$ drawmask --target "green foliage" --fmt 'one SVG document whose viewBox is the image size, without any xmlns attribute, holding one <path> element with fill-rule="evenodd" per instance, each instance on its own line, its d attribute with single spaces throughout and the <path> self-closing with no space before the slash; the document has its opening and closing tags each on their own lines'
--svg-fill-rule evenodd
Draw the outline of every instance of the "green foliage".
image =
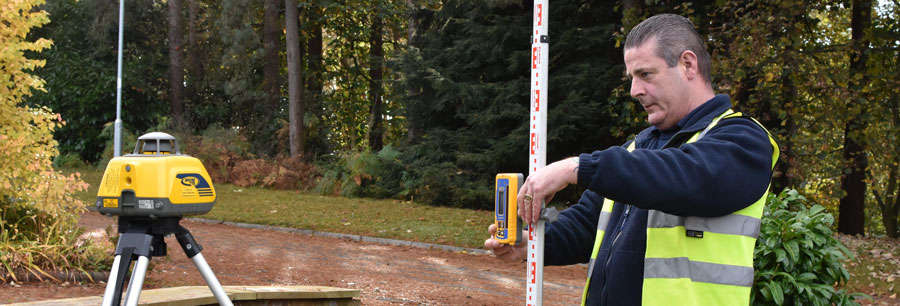
<svg viewBox="0 0 900 306">
<path fill-rule="evenodd" d="M 84 235 L 84 229 L 76 225 L 78 211 L 71 208 L 67 209 L 66 215 L 54 215 L 46 211 L 36 210 L 32 207 L 12 206 L 0 199 L 0 207 L 4 207 L 0 221 L 0 270 L 9 273 L 13 279 L 5 279 L 0 276 L 0 281 L 8 281 L 15 280 L 15 273 L 23 271 L 44 279 L 54 279 L 47 273 L 56 270 L 66 270 L 86 272 L 93 271 L 108 270 L 113 255 L 105 244 L 98 243 Z"/>
<path fill-rule="evenodd" d="M 407 121 L 416 123 L 423 133 L 404 154 L 412 176 L 419 182 L 416 198 L 435 204 L 486 208 L 490 206 L 491 184 L 494 174 L 501 172 L 526 172 L 530 95 L 529 91 L 531 6 L 508 2 L 459 0 L 445 1 L 439 10 L 423 10 L 417 13 L 420 35 L 396 62 L 404 77 L 396 84 L 410 94 L 404 99 Z M 577 1 L 559 1 L 550 6 L 551 33 L 548 101 L 548 161 L 621 143 L 623 137 L 634 130 L 634 102 L 627 98 L 610 99 L 611 92 L 622 84 L 622 54 L 612 34 L 618 29 L 616 22 L 596 22 L 600 20 L 620 20 L 613 9 L 614 3 L 584 3 Z"/>
<path fill-rule="evenodd" d="M 786 189 L 777 195 L 770 193 L 764 213 L 758 241 L 754 253 L 754 261 L 755 275 L 751 301 L 755 305 L 858 305 L 853 298 L 862 294 L 849 294 L 841 290 L 835 290 L 834 286 L 845 284 L 850 276 L 841 261 L 853 254 L 833 235 L 831 228 L 835 218 L 821 206 L 816 204 L 807 209 L 806 199 L 795 190 Z"/>
<path fill-rule="evenodd" d="M 84 210 L 84 203 L 73 197 L 74 192 L 85 189 L 87 185 L 76 175 L 64 175 L 52 168 L 52 160 L 58 153 L 52 132 L 65 123 L 47 107 L 32 107 L 20 105 L 23 99 L 31 94 L 32 90 L 43 90 L 44 81 L 28 72 L 44 65 L 44 61 L 28 58 L 26 52 L 39 52 L 50 47 L 51 42 L 45 38 L 26 39 L 32 30 L 48 22 L 47 12 L 35 8 L 43 1 L 18 1 L 0 6 L 0 22 L 4 27 L 0 34 L 0 75 L 5 75 L 0 80 L 0 157 L 3 161 L 0 165 L 0 269 L 12 274 L 21 269 L 40 277 L 47 269 L 70 268 L 76 269 L 89 268 L 97 261 L 98 255 L 74 240 L 77 215 Z"/>
<path fill-rule="evenodd" d="M 370 57 L 369 37 L 372 30 L 372 21 L 375 16 L 381 18 L 384 28 L 384 53 L 386 58 L 394 57 L 403 44 L 395 39 L 406 35 L 405 22 L 405 6 L 403 1 L 369 0 L 353 0 L 342 2 L 319 2 L 326 18 L 324 26 L 333 33 L 324 52 L 324 77 L 327 84 L 322 102 L 324 108 L 329 110 L 320 115 L 321 132 L 326 132 L 333 149 L 346 152 L 361 151 L 367 147 L 366 134 L 369 128 L 367 124 L 370 117 L 370 82 L 369 72 L 376 64 Z M 404 136 L 401 99 L 405 92 L 396 90 L 387 82 L 395 67 L 383 66 L 384 84 L 379 84 L 383 90 L 383 105 L 384 117 L 383 126 L 386 130 L 385 143 L 392 143 Z"/>
<path fill-rule="evenodd" d="M 104 125 L 103 128 L 97 137 L 104 142 L 105 146 L 99 158 L 101 158 L 97 164 L 98 169 L 104 169 L 110 160 L 115 157 L 114 138 L 115 128 L 114 124 L 111 122 Z M 122 154 L 131 154 L 137 142 L 137 137 L 140 135 L 136 135 L 129 129 L 123 126 L 121 133 L 121 139 L 122 143 L 121 146 Z"/>
<path fill-rule="evenodd" d="M 330 165 L 324 166 L 323 174 L 314 190 L 322 194 L 330 194 L 354 197 L 363 197 L 386 198 L 398 197 L 403 190 L 403 180 L 407 172 L 400 160 L 400 152 L 389 145 L 376 153 L 363 152 L 344 156 Z"/>
<path fill-rule="evenodd" d="M 49 2 L 45 8 L 54 19 L 37 34 L 54 40 L 54 46 L 40 55 L 49 64 L 35 72 L 46 80 L 46 90 L 26 100 L 31 105 L 49 107 L 60 112 L 67 124 L 53 133 L 62 153 L 78 153 L 83 160 L 93 163 L 100 159 L 105 145 L 100 135 L 103 125 L 116 119 L 116 93 L 118 14 L 117 2 L 98 0 L 75 1 L 71 0 Z M 156 21 L 165 20 L 165 6 L 159 6 L 150 1 L 140 1 L 126 4 L 125 43 L 123 52 L 122 121 L 141 131 L 156 125 L 159 116 L 168 112 L 168 104 L 164 93 L 167 89 L 166 79 L 160 76 L 166 73 L 165 43 L 165 27 L 156 26 Z"/>
<path fill-rule="evenodd" d="M 57 169 L 61 167 L 72 168 L 79 168 L 86 167 L 87 163 L 81 159 L 80 155 L 73 153 L 68 153 L 64 154 L 61 154 L 54 158 L 53 163 L 53 167 Z"/>
</svg>

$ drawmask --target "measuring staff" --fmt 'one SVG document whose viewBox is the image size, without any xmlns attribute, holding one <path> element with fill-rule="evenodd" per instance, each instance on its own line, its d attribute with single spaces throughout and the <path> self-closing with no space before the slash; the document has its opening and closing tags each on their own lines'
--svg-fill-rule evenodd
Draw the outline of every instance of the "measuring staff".
<svg viewBox="0 0 900 306">
<path fill-rule="evenodd" d="M 778 149 L 773 139 L 757 121 L 733 111 L 729 96 L 714 93 L 710 80 L 710 60 L 702 39 L 687 19 L 678 15 L 664 14 L 648 18 L 629 32 L 624 47 L 626 74 L 631 80 L 631 94 L 648 113 L 650 126 L 625 144 L 555 162 L 528 176 L 517 196 L 524 223 L 538 221 L 539 201 L 549 201 L 554 194 L 571 183 L 587 188 L 578 203 L 561 212 L 558 221 L 550 224 L 546 231 L 546 264 L 551 265 L 590 263 L 582 300 L 582 305 L 748 305 L 753 278 L 753 250 L 759 231 L 760 219 Z M 521 247 L 502 245 L 491 237 L 484 244 L 503 260 L 521 260 L 526 254 Z M 496 225 L 490 225 L 489 232 L 496 231 Z"/>
</svg>

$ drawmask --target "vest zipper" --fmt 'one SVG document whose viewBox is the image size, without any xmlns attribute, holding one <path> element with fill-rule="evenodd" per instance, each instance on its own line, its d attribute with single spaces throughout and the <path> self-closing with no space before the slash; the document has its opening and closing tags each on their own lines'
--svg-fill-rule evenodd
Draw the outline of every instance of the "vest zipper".
<svg viewBox="0 0 900 306">
<path fill-rule="evenodd" d="M 632 205 L 625 204 L 625 209 L 623 213 L 622 220 L 617 228 L 616 235 L 611 243 L 610 248 L 609 254 L 608 254 L 604 269 L 607 273 L 603 276 L 607 277 L 609 273 L 609 267 L 613 253 L 614 248 L 624 228 L 625 223 L 629 215 Z M 604 280 L 603 286 L 599 292 L 603 292 L 605 289 L 607 282 L 608 281 Z"/>
</svg>

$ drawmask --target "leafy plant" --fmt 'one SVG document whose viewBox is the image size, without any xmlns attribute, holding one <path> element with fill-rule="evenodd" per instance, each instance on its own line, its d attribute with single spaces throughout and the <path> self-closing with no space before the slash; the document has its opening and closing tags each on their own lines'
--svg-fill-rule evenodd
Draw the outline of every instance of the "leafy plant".
<svg viewBox="0 0 900 306">
<path fill-rule="evenodd" d="M 74 197 L 74 193 L 87 187 L 77 174 L 65 175 L 52 168 L 53 158 L 58 155 L 57 144 L 52 135 L 53 131 L 66 123 L 47 107 L 33 107 L 20 105 L 24 97 L 30 96 L 33 90 L 43 90 L 44 80 L 28 72 L 44 65 L 42 60 L 28 59 L 25 52 L 39 52 L 51 46 L 50 40 L 41 38 L 31 41 L 27 38 L 32 30 L 48 22 L 47 12 L 35 8 L 44 1 L 32 0 L 8 3 L 0 7 L 0 24 L 4 25 L 0 35 L 0 75 L 5 75 L 0 80 L 0 161 L 0 222 L 0 280 L 6 280 L 4 275 L 9 274 L 15 279 L 15 274 L 22 270 L 40 277 L 49 269 L 69 269 L 82 270 L 95 264 L 99 257 L 89 248 L 82 248 L 83 244 L 76 243 L 77 232 L 76 227 L 77 216 L 84 210 L 83 202 Z"/>
<path fill-rule="evenodd" d="M 385 198 L 398 197 L 405 192 L 404 187 L 408 183 L 403 181 L 406 169 L 399 158 L 401 153 L 392 146 L 388 145 L 377 153 L 363 152 L 344 156 L 330 164 L 323 167 L 323 177 L 319 179 L 315 191 L 324 194 L 339 194 L 343 196 Z"/>
<path fill-rule="evenodd" d="M 807 209 L 806 198 L 793 189 L 786 189 L 777 195 L 770 194 L 762 220 L 760 234 L 754 254 L 755 279 L 750 302 L 755 305 L 859 305 L 853 297 L 865 295 L 858 293 L 850 294 L 842 290 L 835 290 L 834 286 L 844 284 L 850 277 L 842 262 L 846 258 L 852 258 L 850 251 L 832 235 L 833 216 L 820 205 L 814 204 Z"/>
</svg>

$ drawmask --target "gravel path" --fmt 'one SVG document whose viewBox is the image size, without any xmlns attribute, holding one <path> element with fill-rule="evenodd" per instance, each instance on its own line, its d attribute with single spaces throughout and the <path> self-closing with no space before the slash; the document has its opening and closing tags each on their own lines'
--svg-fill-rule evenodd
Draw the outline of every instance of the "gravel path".
<svg viewBox="0 0 900 306">
<path fill-rule="evenodd" d="M 222 285 L 316 285 L 360 289 L 362 305 L 522 305 L 525 300 L 525 263 L 508 264 L 489 256 L 347 239 L 321 237 L 295 233 L 186 220 L 181 224 L 189 229 L 204 248 L 203 254 Z M 151 259 L 151 267 L 145 282 L 144 289 L 205 284 L 189 259 L 185 257 L 173 237 L 167 237 L 168 257 Z M 0 285 L 0 303 L 28 301 L 102 294 L 105 284 L 34 284 Z M 578 305 L 587 269 L 582 266 L 564 267 L 546 267 L 545 272 L 544 305 Z M 113 224 L 113 219 L 94 213 L 86 213 L 79 223 L 89 229 L 99 232 Z"/>
</svg>

